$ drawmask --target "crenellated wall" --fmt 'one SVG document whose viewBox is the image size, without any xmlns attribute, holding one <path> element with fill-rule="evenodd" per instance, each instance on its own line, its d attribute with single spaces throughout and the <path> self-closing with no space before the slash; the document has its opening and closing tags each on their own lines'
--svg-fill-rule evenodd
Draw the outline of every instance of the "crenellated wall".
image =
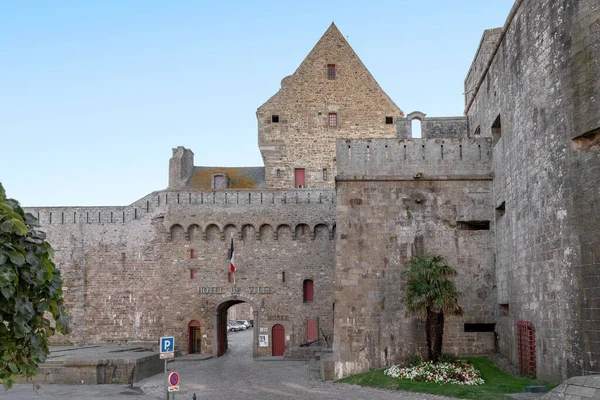
<svg viewBox="0 0 600 400">
<path fill-rule="evenodd" d="M 231 297 L 228 254 L 232 237 L 235 245 L 237 298 L 256 307 L 263 305 L 256 324 L 269 329 L 276 323 L 284 325 L 289 345 L 298 345 L 307 341 L 307 319 L 317 319 L 319 331 L 332 336 L 331 308 L 333 301 L 333 256 L 335 229 L 335 194 L 330 190 L 316 191 L 303 189 L 280 191 L 166 191 L 154 192 L 126 207 L 39 207 L 26 210 L 37 216 L 55 251 L 55 261 L 63 273 L 65 301 L 74 330 L 72 334 L 54 340 L 78 343 L 97 343 L 135 341 L 155 342 L 158 337 L 173 334 L 183 351 L 187 350 L 187 324 L 194 319 L 201 323 L 202 353 L 213 354 L 215 335 L 213 317 L 220 303 Z M 314 302 L 303 303 L 303 282 L 307 279 L 314 280 Z M 259 348 L 258 355 L 270 355 L 270 348 Z"/>
<path fill-rule="evenodd" d="M 442 255 L 458 271 L 457 286 L 465 295 L 461 303 L 465 310 L 464 317 L 447 317 L 443 351 L 456 354 L 482 354 L 494 352 L 494 325 L 496 316 L 491 224 L 494 217 L 490 165 L 490 141 L 486 139 L 439 139 L 337 141 L 339 174 L 337 178 L 337 202 L 336 280 L 334 338 L 335 376 L 340 377 L 397 363 L 416 353 L 426 355 L 424 324 L 419 318 L 406 316 L 406 309 L 402 303 L 404 280 L 402 274 L 406 260 L 417 254 L 433 253 Z M 481 323 L 489 330 L 484 333 Z M 480 331 L 471 331 L 474 325 Z"/>
<path fill-rule="evenodd" d="M 403 179 L 453 177 L 470 178 L 489 178 L 491 174 L 491 142 L 489 138 L 474 139 L 386 139 L 370 140 L 366 139 L 346 140 L 340 140 L 336 141 L 338 169 L 338 177 L 368 176 L 403 178 Z"/>
</svg>

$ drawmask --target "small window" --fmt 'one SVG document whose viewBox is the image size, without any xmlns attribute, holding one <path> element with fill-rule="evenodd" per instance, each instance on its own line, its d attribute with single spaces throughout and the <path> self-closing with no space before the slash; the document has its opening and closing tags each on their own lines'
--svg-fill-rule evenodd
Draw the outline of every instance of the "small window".
<svg viewBox="0 0 600 400">
<path fill-rule="evenodd" d="M 508 316 L 510 315 L 509 308 L 509 304 L 507 303 L 501 303 L 503 304 L 499 304 L 499 312 L 500 316 Z"/>
<path fill-rule="evenodd" d="M 213 188 L 216 189 L 225 189 L 226 187 L 225 180 L 225 176 L 223 175 L 215 175 L 213 178 Z"/>
<path fill-rule="evenodd" d="M 328 171 L 327 169 L 323 169 L 323 180 L 326 181 L 328 180 Z"/>
<path fill-rule="evenodd" d="M 385 123 L 388 124 L 393 124 L 393 117 L 389 116 L 386 116 L 385 119 Z"/>
<path fill-rule="evenodd" d="M 279 123 L 279 115 L 272 115 L 272 122 L 275 123 Z"/>
<path fill-rule="evenodd" d="M 192 269 L 190 271 L 190 279 L 193 280 L 195 275 L 195 271 L 196 270 Z"/>
<path fill-rule="evenodd" d="M 281 276 L 282 282 L 286 282 L 285 271 L 282 271 Z"/>
<path fill-rule="evenodd" d="M 317 340 L 318 336 L 317 333 L 317 320 L 315 319 L 309 319 L 307 322 L 307 339 L 308 341 L 312 341 Z"/>
<path fill-rule="evenodd" d="M 232 272 L 228 272 L 228 281 L 229 283 L 233 282 L 233 277 Z"/>
<path fill-rule="evenodd" d="M 474 136 L 477 137 L 479 137 L 481 134 L 481 130 L 480 126 L 477 126 L 477 127 L 474 132 Z"/>
<path fill-rule="evenodd" d="M 190 259 L 194 259 L 195 258 L 194 249 L 190 249 L 189 253 L 190 257 Z"/>
<path fill-rule="evenodd" d="M 464 326 L 464 332 L 494 332 L 495 330 L 495 323 L 465 323 Z"/>
<path fill-rule="evenodd" d="M 303 281 L 303 299 L 304 303 L 313 302 L 314 296 L 313 280 L 308 279 Z"/>
<path fill-rule="evenodd" d="M 501 119 L 499 114 L 493 123 L 491 130 L 493 142 L 494 145 L 498 142 L 501 137 Z"/>
<path fill-rule="evenodd" d="M 328 78 L 329 80 L 333 80 L 336 79 L 336 68 L 335 64 L 328 64 L 327 67 Z"/>
<path fill-rule="evenodd" d="M 459 230 L 489 230 L 490 228 L 490 221 L 457 221 L 457 226 Z"/>
<path fill-rule="evenodd" d="M 338 124 L 337 113 L 329 113 L 328 122 L 329 127 L 337 127 Z"/>
<path fill-rule="evenodd" d="M 281 173 L 281 169 L 277 169 L 276 172 L 276 176 L 277 178 L 281 178 L 282 174 Z"/>
</svg>

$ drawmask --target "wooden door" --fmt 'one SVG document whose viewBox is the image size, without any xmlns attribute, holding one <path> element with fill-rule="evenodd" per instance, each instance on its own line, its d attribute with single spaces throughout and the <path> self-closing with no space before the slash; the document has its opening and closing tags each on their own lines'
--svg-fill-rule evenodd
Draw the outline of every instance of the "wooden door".
<svg viewBox="0 0 600 400">
<path fill-rule="evenodd" d="M 285 349 L 285 331 L 283 326 L 279 324 L 275 324 L 272 329 L 272 356 L 283 356 Z"/>
<path fill-rule="evenodd" d="M 193 353 L 201 353 L 201 333 L 200 322 L 194 320 L 189 323 L 188 328 L 188 353 L 192 354 Z"/>
</svg>

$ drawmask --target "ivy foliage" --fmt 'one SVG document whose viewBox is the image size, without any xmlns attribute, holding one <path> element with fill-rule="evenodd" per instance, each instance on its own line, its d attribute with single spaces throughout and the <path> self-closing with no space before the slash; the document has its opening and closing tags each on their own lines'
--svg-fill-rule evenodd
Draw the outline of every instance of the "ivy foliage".
<svg viewBox="0 0 600 400">
<path fill-rule="evenodd" d="M 49 339 L 56 331 L 65 334 L 69 331 L 65 314 L 63 310 L 62 283 L 60 271 L 52 261 L 53 253 L 51 246 L 45 241 L 46 236 L 42 231 L 35 229 L 39 226 L 33 215 L 24 212 L 16 200 L 6 198 L 5 190 L 0 182 L 0 381 L 7 390 L 11 388 L 15 377 L 19 376 L 28 378 L 35 375 L 37 364 L 44 362 L 49 352 Z"/>
</svg>

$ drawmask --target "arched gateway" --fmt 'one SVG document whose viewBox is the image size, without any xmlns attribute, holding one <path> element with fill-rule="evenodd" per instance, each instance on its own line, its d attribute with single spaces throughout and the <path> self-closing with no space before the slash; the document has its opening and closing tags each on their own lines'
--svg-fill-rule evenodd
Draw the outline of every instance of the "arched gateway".
<svg viewBox="0 0 600 400">
<path fill-rule="evenodd" d="M 220 299 L 214 310 L 213 317 L 214 336 L 213 345 L 213 355 L 222 356 L 227 350 L 228 345 L 227 338 L 227 317 L 229 308 L 237 304 L 246 303 L 250 304 L 253 314 L 254 325 L 253 334 L 253 357 L 257 357 L 258 353 L 258 333 L 260 329 L 259 311 L 255 303 L 251 300 L 243 296 L 236 295 Z"/>
</svg>

